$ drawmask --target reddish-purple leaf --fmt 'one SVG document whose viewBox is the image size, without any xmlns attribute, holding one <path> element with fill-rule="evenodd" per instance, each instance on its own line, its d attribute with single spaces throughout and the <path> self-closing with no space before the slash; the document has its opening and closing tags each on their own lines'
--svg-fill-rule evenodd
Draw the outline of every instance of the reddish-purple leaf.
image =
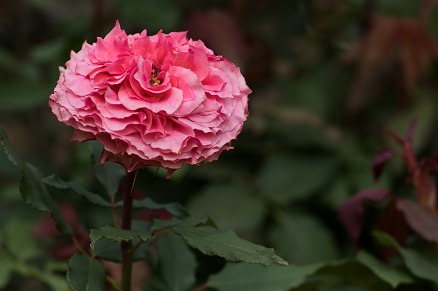
<svg viewBox="0 0 438 291">
<path fill-rule="evenodd" d="M 393 195 L 390 199 L 388 203 L 383 210 L 379 215 L 375 223 L 379 231 L 385 232 L 389 234 L 394 238 L 402 245 L 406 240 L 412 233 L 411 227 L 409 227 L 403 214 L 397 207 L 398 198 Z M 391 250 L 380 250 L 388 255 L 393 253 Z"/>
<path fill-rule="evenodd" d="M 397 154 L 398 153 L 393 150 L 389 149 L 385 149 L 380 152 L 374 157 L 372 166 L 373 170 L 374 178 L 377 180 L 380 176 L 383 169 L 389 159 L 397 155 Z"/>
<path fill-rule="evenodd" d="M 438 157 L 432 157 L 420 161 L 419 164 L 420 168 L 424 169 L 425 168 L 429 167 L 431 176 L 432 175 L 436 177 L 434 178 L 438 178 Z"/>
<path fill-rule="evenodd" d="M 410 123 L 408 129 L 408 130 L 405 137 L 405 142 L 410 143 L 412 143 L 413 136 L 414 134 L 418 119 L 416 116 Z"/>
<path fill-rule="evenodd" d="M 354 196 L 350 198 L 340 206 L 338 214 L 338 218 L 345 228 L 353 241 L 358 242 L 362 229 L 362 217 L 366 202 L 374 202 L 376 203 L 381 201 L 389 195 L 389 191 L 385 189 L 366 189 L 359 192 Z"/>
<path fill-rule="evenodd" d="M 397 202 L 397 208 L 403 213 L 406 220 L 409 226 L 419 235 L 425 239 L 432 242 L 438 243 L 438 215 L 431 212 L 420 204 L 412 201 L 403 199 L 399 199 Z"/>
<path fill-rule="evenodd" d="M 405 142 L 405 140 L 403 139 L 398 135 L 392 131 L 388 130 L 385 130 L 385 133 L 389 135 L 391 137 L 397 142 L 401 145 L 404 146 Z"/>
</svg>

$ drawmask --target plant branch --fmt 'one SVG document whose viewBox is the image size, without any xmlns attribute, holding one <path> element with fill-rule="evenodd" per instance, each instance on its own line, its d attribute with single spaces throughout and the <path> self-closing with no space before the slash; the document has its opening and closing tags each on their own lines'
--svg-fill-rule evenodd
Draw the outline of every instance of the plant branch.
<svg viewBox="0 0 438 291">
<path fill-rule="evenodd" d="M 126 181 L 123 198 L 123 207 L 121 227 L 122 229 L 129 230 L 131 229 L 132 213 L 132 194 L 134 187 L 137 171 L 133 172 L 129 172 L 127 176 Z M 132 256 L 132 241 L 121 241 L 122 264 L 122 268 L 121 289 L 124 291 L 130 291 L 131 289 L 132 265 L 133 261 Z"/>
<path fill-rule="evenodd" d="M 71 238 L 76 247 L 79 251 L 80 252 L 85 255 L 88 256 L 89 256 L 89 253 L 81 246 L 76 237 L 73 233 L 71 236 Z"/>
</svg>

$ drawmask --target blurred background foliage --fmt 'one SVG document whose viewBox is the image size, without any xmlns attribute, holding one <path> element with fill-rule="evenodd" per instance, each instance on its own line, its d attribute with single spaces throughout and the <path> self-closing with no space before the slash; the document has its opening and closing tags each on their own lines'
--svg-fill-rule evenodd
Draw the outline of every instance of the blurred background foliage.
<svg viewBox="0 0 438 291">
<path fill-rule="evenodd" d="M 70 142 L 71 129 L 58 122 L 46 104 L 59 76 L 58 67 L 67 62 L 71 50 L 78 51 L 85 39 L 91 43 L 111 30 L 117 18 L 129 34 L 145 29 L 152 35 L 162 28 L 165 32 L 187 30 L 190 37 L 203 40 L 211 49 L 238 64 L 253 92 L 250 96 L 250 116 L 232 151 L 226 152 L 214 163 L 186 167 L 176 172 L 170 181 L 164 179 L 164 173 L 151 169 L 141 170 L 137 187 L 140 196 L 148 196 L 161 203 L 180 202 L 195 216 L 209 214 L 220 229 L 234 229 L 244 238 L 276 249 L 279 255 L 298 265 L 335 260 L 355 254 L 355 247 L 337 218 L 339 206 L 359 190 L 369 187 L 385 187 L 400 195 L 409 195 L 411 189 L 405 178 L 406 171 L 398 160 L 391 163 L 380 180 L 374 181 L 371 169 L 374 154 L 391 144 L 382 129 L 388 129 L 403 135 L 412 119 L 419 117 L 414 139 L 415 152 L 420 156 L 435 155 L 438 146 L 437 129 L 437 58 L 438 16 L 437 1 L 431 0 L 190 0 L 63 0 L 0 0 L 0 123 L 7 131 L 14 147 L 28 161 L 37 166 L 47 175 L 54 172 L 68 180 L 75 180 L 96 192 L 103 191 L 96 183 L 88 145 Z M 37 265 L 56 271 L 63 271 L 62 256 L 54 251 L 55 246 L 64 255 L 70 251 L 67 242 L 55 237 L 35 238 L 35 227 L 45 217 L 23 204 L 18 191 L 18 173 L 2 154 L 0 160 L 0 221 L 2 242 L 13 251 L 21 244 L 15 252 L 23 260 L 35 260 Z M 60 191 L 54 198 L 70 205 L 68 212 L 86 229 L 107 223 L 112 218 L 106 209 L 97 208 L 66 191 Z M 20 280 L 14 277 L 5 290 L 46 290 L 41 281 L 55 288 L 57 279 L 23 271 L 20 276 L 39 279 Z M 344 278 L 336 287 L 309 286 L 307 290 L 375 290 L 353 280 L 354 284 Z M 204 259 L 203 270 L 198 271 L 199 281 L 220 270 L 221 261 Z M 0 285 L 10 279 L 0 270 Z M 43 260 L 50 256 L 50 265 Z"/>
</svg>

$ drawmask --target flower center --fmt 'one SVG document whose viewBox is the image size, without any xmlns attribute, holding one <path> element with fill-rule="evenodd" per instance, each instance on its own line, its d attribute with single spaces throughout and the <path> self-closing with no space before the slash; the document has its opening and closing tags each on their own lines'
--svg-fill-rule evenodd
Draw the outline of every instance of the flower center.
<svg viewBox="0 0 438 291">
<path fill-rule="evenodd" d="M 158 67 L 154 66 L 153 65 L 150 77 L 150 82 L 149 82 L 151 86 L 157 86 L 161 84 L 161 79 L 160 81 L 157 77 L 158 75 L 161 71 Z"/>
</svg>

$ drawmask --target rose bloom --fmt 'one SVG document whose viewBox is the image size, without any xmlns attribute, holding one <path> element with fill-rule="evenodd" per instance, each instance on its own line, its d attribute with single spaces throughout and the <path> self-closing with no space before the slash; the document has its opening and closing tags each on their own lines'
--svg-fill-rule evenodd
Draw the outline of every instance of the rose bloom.
<svg viewBox="0 0 438 291">
<path fill-rule="evenodd" d="M 148 36 L 145 30 L 139 34 L 127 35 L 117 22 L 114 28 L 104 39 L 98 38 L 96 43 L 90 44 L 85 42 L 78 53 L 72 52 L 70 60 L 66 64 L 66 68 L 60 68 L 60 77 L 54 92 L 50 97 L 49 105 L 58 119 L 75 129 L 72 139 L 76 141 L 98 140 L 104 145 L 104 151 L 101 162 L 112 161 L 122 164 L 129 172 L 145 166 L 154 166 L 166 168 L 171 172 L 179 168 L 184 164 L 197 164 L 204 161 L 212 161 L 217 159 L 222 151 L 232 148 L 230 143 L 239 133 L 248 115 L 248 96 L 251 92 L 238 67 L 223 57 L 217 56 L 199 40 L 195 41 L 187 38 L 186 32 L 172 32 L 167 34 L 160 31 L 157 35 Z"/>
</svg>

